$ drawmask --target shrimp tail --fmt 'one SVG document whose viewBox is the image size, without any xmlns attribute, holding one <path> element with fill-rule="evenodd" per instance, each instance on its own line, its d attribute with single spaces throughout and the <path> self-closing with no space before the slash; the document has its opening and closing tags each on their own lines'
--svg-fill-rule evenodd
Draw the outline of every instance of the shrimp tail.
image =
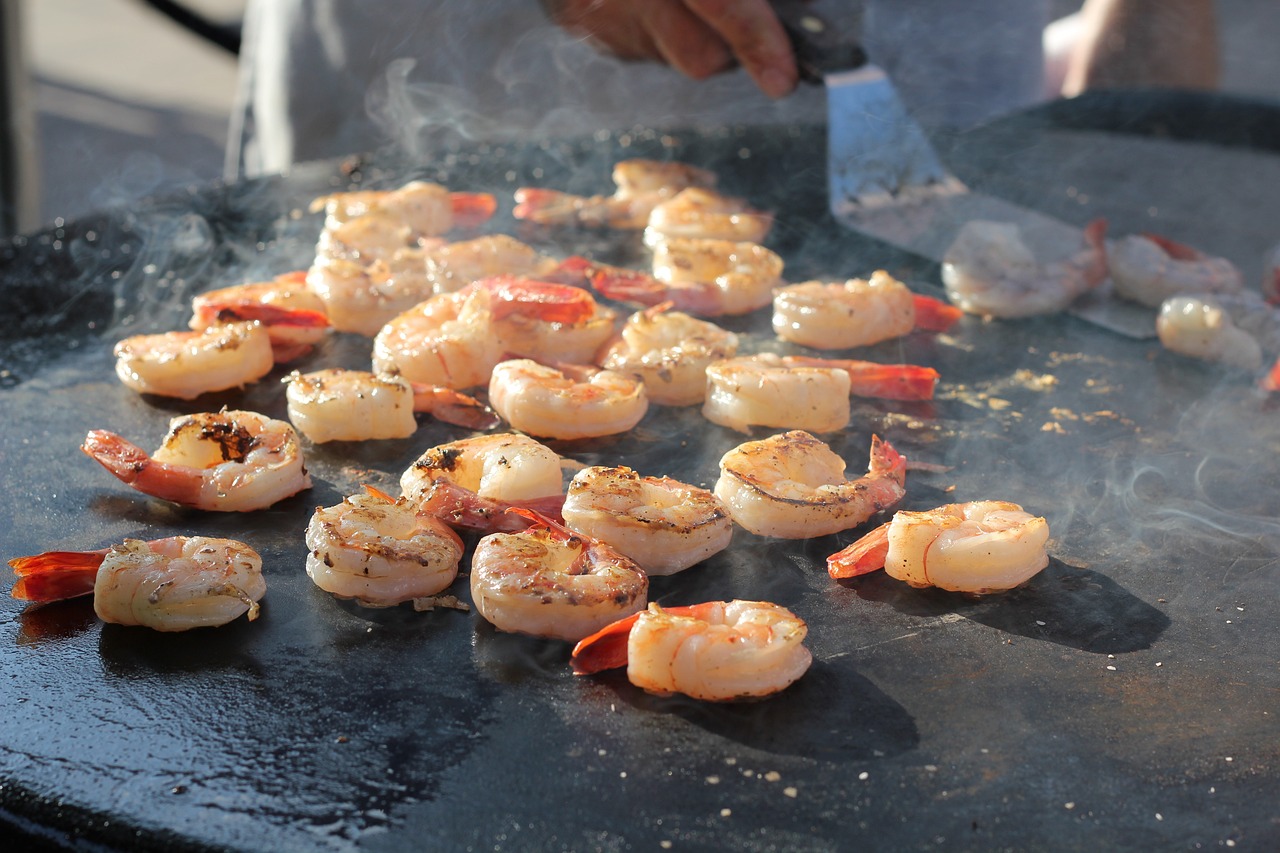
<svg viewBox="0 0 1280 853">
<path fill-rule="evenodd" d="M 678 287 L 671 287 L 648 273 L 620 268 L 609 268 L 597 271 L 591 278 L 591 285 L 605 297 L 618 301 L 635 303 L 648 307 L 654 307 L 665 303 L 677 310 L 704 316 L 717 316 L 724 313 L 723 295 L 718 287 L 708 282 L 686 283 Z"/>
<path fill-rule="evenodd" d="M 581 202 L 581 197 L 551 189 L 526 187 L 517 189 L 514 194 L 515 205 L 513 209 L 513 216 L 517 219 L 543 224 L 549 224 L 572 221 L 574 213 Z"/>
<path fill-rule="evenodd" d="M 109 549 L 88 552 L 56 551 L 11 559 L 7 562 L 19 577 L 10 594 L 16 599 L 43 603 L 64 600 L 90 594 L 94 591 L 97 572 Z"/>
<path fill-rule="evenodd" d="M 1087 288 L 1091 289 L 1099 285 L 1108 278 L 1109 274 L 1108 258 L 1105 238 L 1108 225 L 1107 220 L 1103 218 L 1096 218 L 1086 225 L 1083 231 L 1087 249 L 1088 260 L 1084 270 L 1084 279 Z"/>
<path fill-rule="evenodd" d="M 474 193 L 452 192 L 450 196 L 450 205 L 455 227 L 465 229 L 477 227 L 488 221 L 495 213 L 497 209 L 497 200 L 494 195 L 487 193 Z"/>
<path fill-rule="evenodd" d="M 628 664 L 628 640 L 631 631 L 643 610 L 621 618 L 578 642 L 571 653 L 571 665 L 576 675 L 584 675 L 624 666 Z M 660 606 L 654 602 L 649 605 L 649 610 L 681 616 L 701 617 L 706 611 L 715 607 L 717 602 L 706 602 L 701 604 L 680 606 Z"/>
<path fill-rule="evenodd" d="M 490 277 L 474 283 L 472 287 L 488 291 L 494 301 L 492 308 L 493 318 L 500 319 L 515 314 L 525 316 L 531 316 L 543 321 L 573 324 L 589 318 L 595 314 L 597 307 L 589 292 L 576 286 L 549 281 L 539 281 L 508 274 Z"/>
<path fill-rule="evenodd" d="M 478 430 L 489 429 L 501 422 L 497 414 L 489 407 L 473 397 L 445 387 L 411 382 L 414 396 L 414 411 L 428 413 L 437 419 L 446 423 Z"/>
<path fill-rule="evenodd" d="M 828 572 L 832 578 L 839 579 L 850 578 L 876 571 L 884 568 L 889 545 L 888 536 L 889 522 L 881 525 L 837 553 L 830 555 L 827 559 Z"/>
<path fill-rule="evenodd" d="M 851 381 L 849 394 L 861 397 L 908 401 L 932 400 L 939 375 L 934 368 L 908 364 L 881 364 L 867 361 L 827 359 L 804 356 L 788 356 L 783 359 L 783 363 L 790 366 L 836 367 L 848 373 Z"/>
<path fill-rule="evenodd" d="M 959 308 L 945 301 L 919 294 L 914 294 L 913 299 L 915 314 L 915 328 L 930 332 L 947 332 L 962 317 L 964 312 Z"/>
<path fill-rule="evenodd" d="M 301 328 L 324 328 L 330 325 L 327 315 L 319 311 L 304 309 L 298 309 L 249 300 L 241 300 L 216 306 L 213 313 L 217 321 L 225 323 L 232 322 L 258 321 L 267 326 L 277 326 Z"/>
<path fill-rule="evenodd" d="M 1259 382 L 1259 386 L 1263 391 L 1274 392 L 1280 389 L 1280 359 L 1277 359 L 1268 371 Z"/>
<path fill-rule="evenodd" d="M 517 532 L 530 526 L 530 520 L 519 513 L 508 513 L 509 509 L 527 510 L 562 524 L 564 495 L 555 495 L 542 498 L 507 502 L 482 497 L 469 490 L 447 480 L 436 480 L 418 504 L 420 511 L 436 516 L 453 528 L 486 532 Z"/>
<path fill-rule="evenodd" d="M 171 465 L 154 460 L 143 449 L 114 433 L 104 430 L 90 430 L 81 448 L 83 452 L 96 460 L 121 481 L 148 495 L 180 504 L 193 505 L 198 498 L 199 478 L 182 466 Z"/>
</svg>

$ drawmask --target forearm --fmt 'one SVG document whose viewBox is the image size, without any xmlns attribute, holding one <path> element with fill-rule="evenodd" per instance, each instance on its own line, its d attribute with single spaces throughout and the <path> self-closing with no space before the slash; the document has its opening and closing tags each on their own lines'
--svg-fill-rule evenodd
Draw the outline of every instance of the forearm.
<svg viewBox="0 0 1280 853">
<path fill-rule="evenodd" d="M 1087 88 L 1110 87 L 1160 87 L 1207 89 L 1217 86 L 1219 71 L 1219 51 L 1214 0 L 1085 0 L 1082 10 L 1082 34 L 1069 67 L 1063 89 L 1066 95 L 1077 94 Z"/>
</svg>

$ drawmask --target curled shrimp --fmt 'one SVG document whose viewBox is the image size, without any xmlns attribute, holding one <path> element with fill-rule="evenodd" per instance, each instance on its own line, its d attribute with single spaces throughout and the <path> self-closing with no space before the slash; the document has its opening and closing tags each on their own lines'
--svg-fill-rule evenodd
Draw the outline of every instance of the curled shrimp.
<svg viewBox="0 0 1280 853">
<path fill-rule="evenodd" d="M 1177 296 L 1242 292 L 1244 288 L 1243 277 L 1239 269 L 1227 259 L 1209 256 L 1194 248 L 1157 235 L 1128 235 L 1107 245 L 1107 259 L 1111 278 L 1118 296 L 1152 307 L 1158 306 L 1166 299 Z"/>
<path fill-rule="evenodd" d="M 643 477 L 628 467 L 592 466 L 579 471 L 569 484 L 563 510 L 564 523 L 571 529 L 608 543 L 635 562 L 650 576 L 675 574 L 727 548 L 732 536 L 732 521 L 720 499 L 710 492 L 666 477 Z"/>
<path fill-rule="evenodd" d="M 851 481 L 845 479 L 845 461 L 824 443 L 804 431 L 794 430 L 757 441 L 745 442 L 724 455 L 720 461 L 720 476 L 714 489 L 736 523 L 756 535 L 795 539 L 826 535 L 861 525 L 876 513 L 897 504 L 905 494 L 906 460 L 887 442 L 873 435 L 867 476 Z"/>
<path fill-rule="evenodd" d="M 288 362 L 306 355 L 327 335 L 329 324 L 324 301 L 306 286 L 306 272 L 296 271 L 277 276 L 267 281 L 248 283 L 209 291 L 195 296 L 192 301 L 193 315 L 189 322 L 190 328 L 198 331 L 223 326 L 233 322 L 258 321 L 265 326 L 276 363 Z"/>
<path fill-rule="evenodd" d="M 1162 303 L 1156 322 L 1157 335 L 1163 346 L 1168 350 L 1197 359 L 1219 363 L 1248 370 L 1258 370 L 1264 362 L 1263 350 L 1257 338 L 1247 330 L 1236 323 L 1232 313 L 1211 296 L 1180 295 L 1167 299 Z M 1262 313 L 1272 313 L 1260 298 L 1255 306 Z"/>
<path fill-rule="evenodd" d="M 569 440 L 618 434 L 631 430 L 644 416 L 649 406 L 643 383 L 625 374 L 583 365 L 546 365 L 530 359 L 511 359 L 494 366 L 489 386 L 489 400 L 494 409 L 515 429 L 540 437 Z"/>
<path fill-rule="evenodd" d="M 754 209 L 741 199 L 727 196 L 706 187 L 689 187 L 655 206 L 649 216 L 643 242 L 652 247 L 668 239 L 685 237 L 719 239 L 742 242 L 763 243 L 774 222 L 772 214 Z"/>
<path fill-rule="evenodd" d="M 288 384 L 286 392 L 289 419 L 299 431 L 314 443 L 406 438 L 417 430 L 416 412 L 427 413 L 445 422 L 475 429 L 485 429 L 498 424 L 498 418 L 489 408 L 472 397 L 451 389 L 410 382 L 402 377 L 377 375 L 373 372 L 332 368 L 303 374 L 296 371 L 285 378 Z"/>
<path fill-rule="evenodd" d="M 604 296 L 621 301 L 652 305 L 670 301 L 676 309 L 704 317 L 746 314 L 771 304 L 774 288 L 782 284 L 783 261 L 775 252 L 755 243 L 713 239 L 672 238 L 654 247 L 653 274 L 602 266 L 592 272 L 591 283 Z"/>
<path fill-rule="evenodd" d="M 137 392 L 190 400 L 207 393 L 241 387 L 261 379 L 273 369 L 274 359 L 271 340 L 265 327 L 256 321 L 232 323 L 201 331 L 180 331 L 132 336 L 117 343 L 114 348 L 116 374 L 124 385 Z"/>
<path fill-rule="evenodd" d="M 637 158 L 617 162 L 611 174 L 616 187 L 613 195 L 581 196 L 550 189 L 523 187 L 515 191 L 516 205 L 512 213 L 516 218 L 544 225 L 571 225 L 625 229 L 640 229 L 645 227 L 655 206 L 684 189 L 694 186 L 709 187 L 715 184 L 715 176 L 708 171 L 679 162 L 666 162 Z"/>
<path fill-rule="evenodd" d="M 555 270 L 560 262 L 528 245 L 507 235 L 495 234 L 445 244 L 425 252 L 425 264 L 426 276 L 434 293 L 454 292 L 478 280 L 500 275 L 510 275 L 539 279 Z"/>
<path fill-rule="evenodd" d="M 643 382 L 649 401 L 663 405 L 681 406 L 701 403 L 706 397 L 706 369 L 711 363 L 734 356 L 739 344 L 737 335 L 711 323 L 672 309 L 668 302 L 631 314 L 617 334 L 598 352 L 597 363 L 606 369 L 633 376 Z"/>
<path fill-rule="evenodd" d="M 212 511 L 251 511 L 268 507 L 311 486 L 297 434 L 290 424 L 254 412 L 225 410 L 217 413 L 200 413 L 173 418 L 159 449 L 150 455 L 117 434 L 103 430 L 90 430 L 81 449 L 122 481 L 145 494 L 185 506 Z"/>
<path fill-rule="evenodd" d="M 959 309 L 935 299 L 914 293 L 902 282 L 882 270 L 877 270 L 867 279 L 849 279 L 842 283 L 811 281 L 780 287 L 774 291 L 772 327 L 779 339 L 819 349 L 843 349 L 870 345 L 905 335 L 918 328 L 930 331 L 945 331 L 958 320 L 962 313 Z"/>
<path fill-rule="evenodd" d="M 522 529 L 528 522 L 522 516 L 506 513 L 507 508 L 518 507 L 533 509 L 546 516 L 559 519 L 564 498 L 563 476 L 560 457 L 552 450 L 526 435 L 508 433 L 480 436 L 451 442 L 428 449 L 401 475 L 400 482 L 402 493 L 421 509 L 436 515 L 455 527 L 489 532 Z"/>
<path fill-rule="evenodd" d="M 613 309 L 598 303 L 588 290 L 574 285 L 504 275 L 479 280 L 470 285 L 468 289 L 485 290 L 492 299 L 492 333 L 500 342 L 506 354 L 528 358 L 582 363 L 589 362 L 604 342 L 614 334 L 617 314 Z"/>
<path fill-rule="evenodd" d="M 1055 313 L 1067 307 L 1080 296 L 1101 284 L 1107 277 L 1108 269 L 1104 220 L 1095 220 L 1083 229 L 1084 247 L 1066 258 L 1044 262 L 1023 242 L 1020 228 L 1010 223 L 975 220 L 965 224 L 943 257 L 942 278 L 950 301 L 967 313 L 1009 318 Z"/>
<path fill-rule="evenodd" d="M 463 390 L 487 383 L 493 368 L 503 356 L 502 344 L 492 334 L 491 300 L 487 292 L 465 289 L 458 292 L 434 296 L 390 320 L 376 335 L 373 346 L 373 371 L 383 375 L 400 375 L 411 381 Z"/>
<path fill-rule="evenodd" d="M 334 193 L 314 199 L 310 207 L 312 212 L 324 211 L 326 215 L 326 228 L 331 230 L 359 218 L 371 215 L 386 216 L 388 222 L 401 223 L 412 235 L 439 236 L 455 229 L 473 228 L 487 221 L 496 212 L 497 202 L 491 194 L 451 192 L 441 185 L 423 181 L 412 181 L 398 188 L 389 190 L 370 190 Z"/>
<path fill-rule="evenodd" d="M 813 656 L 804 644 L 807 633 L 806 623 L 787 608 L 769 602 L 735 600 L 707 602 L 690 606 L 664 607 L 651 603 L 646 610 L 613 623 L 577 643 L 570 658 L 575 674 L 588 674 L 626 665 L 629 682 L 647 691 L 661 695 L 679 693 L 705 701 L 727 701 L 768 696 L 785 689 L 799 679 L 810 667 Z"/>
<path fill-rule="evenodd" d="M 1050 533 L 1046 520 L 1026 512 L 1018 504 L 1002 501 L 979 501 L 951 504 L 923 512 L 897 511 L 891 520 L 828 559 L 828 570 L 833 578 L 847 578 L 884 568 L 888 575 L 916 587 L 936 587 L 951 591 L 981 594 L 1011 589 L 1029 579 L 1049 565 L 1045 547 Z"/>
<path fill-rule="evenodd" d="M 426 272 L 425 252 L 420 249 L 403 249 L 371 262 L 319 254 L 306 274 L 307 287 L 321 299 L 333 329 L 373 337 L 388 322 L 432 295 L 432 286 Z"/>
<path fill-rule="evenodd" d="M 607 544 L 571 530 L 530 510 L 512 509 L 533 523 L 516 533 L 492 533 L 478 541 L 471 561 L 470 588 L 475 609 L 499 630 L 573 641 L 580 640 L 619 618 L 645 608 L 649 580 L 641 568 Z"/>
<path fill-rule="evenodd" d="M 321 590 L 368 607 L 387 607 L 436 595 L 454 582 L 464 550 L 462 540 L 447 524 L 403 498 L 398 500 L 372 489 L 366 493 L 346 497 L 340 505 L 316 508 L 304 536 L 309 549 L 305 572 Z"/>
<path fill-rule="evenodd" d="M 227 539 L 179 536 L 147 541 L 133 539 L 93 552 L 57 551 L 9 560 L 19 579 L 12 591 L 13 598 L 37 602 L 49 602 L 93 594 L 95 612 L 102 621 L 124 625 L 139 625 L 166 632 L 224 625 L 247 613 L 249 620 L 255 620 L 266 588 L 260 555 L 244 543 Z"/>
<path fill-rule="evenodd" d="M 780 357 L 770 352 L 715 362 L 706 368 L 707 386 L 703 415 L 714 423 L 744 432 L 753 426 L 802 429 L 817 432 L 830 432 L 844 427 L 851 417 L 849 395 L 898 400 L 926 400 L 932 398 L 938 377 L 937 370 L 923 366 L 795 356 Z"/>
</svg>

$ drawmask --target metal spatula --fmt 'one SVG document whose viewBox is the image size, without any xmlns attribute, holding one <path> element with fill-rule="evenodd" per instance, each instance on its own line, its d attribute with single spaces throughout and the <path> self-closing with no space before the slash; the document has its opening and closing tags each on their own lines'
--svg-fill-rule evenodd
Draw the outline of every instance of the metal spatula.
<svg viewBox="0 0 1280 853">
<path fill-rule="evenodd" d="M 912 118 L 886 73 L 868 61 L 860 45 L 860 24 L 841 30 L 813 12 L 804 0 L 774 0 L 773 6 L 791 38 L 803 81 L 824 84 L 828 99 L 828 170 L 829 204 L 834 217 L 849 228 L 939 262 L 965 222 L 981 219 L 1017 224 L 1028 247 L 1040 258 L 1064 258 L 1082 246 L 1082 229 L 1033 210 L 973 191 L 946 170 L 921 126 Z M 1072 304 L 1069 312 L 1116 333 L 1139 339 L 1155 336 L 1154 315 L 1149 309 L 1109 297 L 1110 282 Z"/>
</svg>

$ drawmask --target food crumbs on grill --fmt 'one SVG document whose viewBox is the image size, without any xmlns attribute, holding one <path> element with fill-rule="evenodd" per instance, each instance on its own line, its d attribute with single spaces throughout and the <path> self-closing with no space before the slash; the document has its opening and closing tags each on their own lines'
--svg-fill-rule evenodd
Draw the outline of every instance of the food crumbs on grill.
<svg viewBox="0 0 1280 853">
<path fill-rule="evenodd" d="M 707 776 L 705 780 L 707 784 L 712 785 L 719 784 L 721 780 L 719 776 L 711 775 L 712 776 Z"/>
<path fill-rule="evenodd" d="M 866 770 L 859 773 L 858 778 L 861 781 L 865 781 L 869 779 L 869 774 Z"/>
<path fill-rule="evenodd" d="M 1157 667 L 1162 667 L 1163 663 L 1159 661 L 1155 663 L 1156 668 Z"/>
<path fill-rule="evenodd" d="M 793 786 L 789 786 L 783 789 L 783 794 L 788 797 L 795 799 L 798 795 L 798 790 Z"/>
<path fill-rule="evenodd" d="M 1070 810 L 1074 809 L 1076 804 L 1073 802 L 1068 802 L 1063 805 L 1066 809 Z"/>
<path fill-rule="evenodd" d="M 428 596 L 412 599 L 413 610 L 420 612 L 432 610 L 438 607 L 457 610 L 463 612 L 470 612 L 470 604 L 461 601 L 455 595 L 442 595 Z"/>
<path fill-rule="evenodd" d="M 670 849 L 672 846 L 672 841 L 665 839 L 659 841 L 659 846 L 664 849 Z"/>
<path fill-rule="evenodd" d="M 340 735 L 335 738 L 335 742 L 341 744 L 349 742 L 349 738 L 344 735 Z"/>
<path fill-rule="evenodd" d="M 189 790 L 187 786 L 182 784 L 173 786 L 170 790 L 170 793 L 178 795 L 185 794 Z"/>
<path fill-rule="evenodd" d="M 781 777 L 780 773 L 776 771 L 769 771 L 762 776 L 767 781 L 771 782 L 775 782 L 780 781 Z"/>
<path fill-rule="evenodd" d="M 729 817 L 732 813 L 731 809 L 727 808 L 722 808 L 720 811 L 720 817 Z"/>
<path fill-rule="evenodd" d="M 1105 668 L 1109 671 L 1115 671 L 1118 669 L 1113 665 L 1109 665 Z"/>
<path fill-rule="evenodd" d="M 1002 411 L 1009 408 L 1013 405 L 1010 401 L 1000 398 L 992 397 L 987 400 L 987 407 L 996 411 Z"/>
</svg>

